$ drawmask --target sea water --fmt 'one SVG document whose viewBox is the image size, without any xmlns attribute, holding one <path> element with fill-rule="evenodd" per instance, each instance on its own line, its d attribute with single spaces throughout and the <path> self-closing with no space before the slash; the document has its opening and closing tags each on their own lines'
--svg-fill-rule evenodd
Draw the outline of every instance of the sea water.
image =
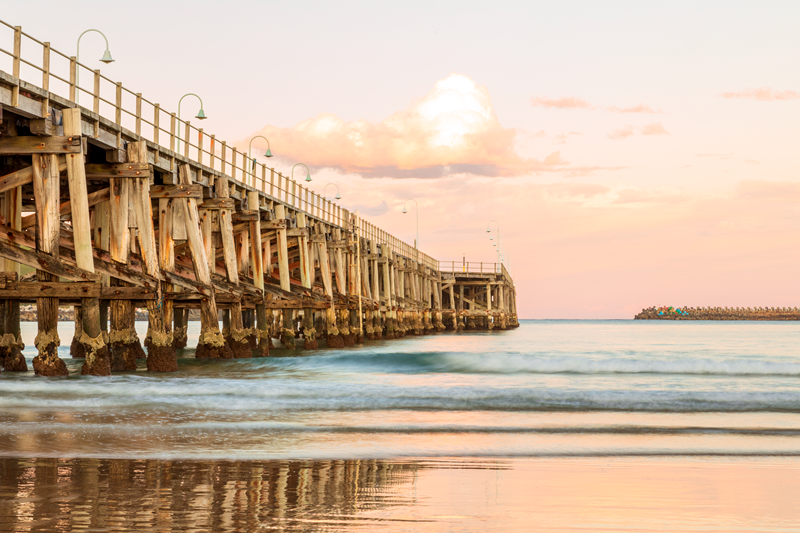
<svg viewBox="0 0 800 533">
<path fill-rule="evenodd" d="M 105 378 L 79 376 L 81 361 L 69 359 L 68 346 L 59 349 L 71 372 L 70 378 L 38 378 L 28 374 L 0 374 L 0 455 L 4 472 L 95 471 L 93 484 L 118 466 L 131 474 L 125 478 L 133 491 L 135 477 L 160 479 L 164 465 L 181 464 L 188 477 L 217 476 L 247 492 L 253 490 L 247 480 L 260 479 L 270 491 L 284 491 L 282 503 L 264 501 L 263 520 L 254 522 L 253 528 L 281 522 L 274 509 L 293 509 L 299 530 L 316 530 L 303 520 L 315 515 L 329 531 L 357 527 L 347 519 L 338 525 L 324 521 L 342 510 L 328 502 L 288 503 L 304 475 L 306 490 L 373 505 L 344 515 L 386 520 L 400 529 L 459 530 L 514 529 L 525 523 L 524 505 L 548 523 L 546 530 L 631 528 L 655 507 L 664 510 L 658 523 L 641 529 L 692 530 L 692 522 L 669 506 L 697 504 L 711 514 L 691 513 L 708 521 L 728 520 L 731 528 L 762 523 L 747 502 L 756 498 L 782 518 L 772 526 L 783 528 L 800 519 L 793 498 L 783 501 L 787 491 L 797 496 L 800 467 L 800 323 L 779 322 L 521 321 L 521 328 L 507 331 L 449 333 L 374 342 L 338 350 L 273 350 L 273 357 L 241 360 L 196 360 L 191 349 L 180 353 L 178 373 L 148 374 L 141 360 L 138 371 Z M 34 324 L 22 324 L 28 364 L 32 369 Z M 69 345 L 72 324 L 58 324 L 63 345 Z M 604 505 L 621 506 L 610 522 L 602 520 Z M 200 491 L 212 500 L 220 494 L 210 483 Z M 10 482 L 17 494 L 25 480 L 15 474 Z M 196 341 L 199 323 L 190 323 L 190 346 Z M 401 515 L 420 523 L 403 529 Z M 15 532 L 25 522 L 15 510 Z M 237 512 L 221 506 L 219 516 Z M 414 500 L 424 490 L 427 504 Z M 143 339 L 146 323 L 136 324 Z M 730 514 L 718 515 L 724 502 Z M 528 501 L 531 489 L 540 496 Z"/>
</svg>

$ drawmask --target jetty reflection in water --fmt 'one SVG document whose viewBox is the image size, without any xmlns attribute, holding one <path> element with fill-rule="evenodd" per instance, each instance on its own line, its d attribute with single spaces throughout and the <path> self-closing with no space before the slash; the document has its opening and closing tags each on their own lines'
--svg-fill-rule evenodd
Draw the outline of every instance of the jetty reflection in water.
<svg viewBox="0 0 800 533">
<path fill-rule="evenodd" d="M 9 459 L 0 459 L 0 531 L 69 531 L 87 529 L 94 531 L 131 530 L 251 531 L 273 526 L 298 526 L 299 530 L 327 530 L 338 523 L 357 520 L 359 513 L 412 504 L 408 495 L 395 490 L 396 486 L 412 484 L 417 468 L 414 463 L 361 460 L 340 461 L 240 462 L 174 462 L 154 460 L 113 460 Z"/>
<path fill-rule="evenodd" d="M 795 458 L 640 458 L 513 459 L 294 461 L 255 462 L 70 459 L 0 459 L 0 532 L 134 531 L 251 532 L 275 530 L 305 532 L 328 531 L 450 532 L 575 531 L 796 531 L 800 516 L 795 496 L 800 493 L 800 462 Z"/>
</svg>

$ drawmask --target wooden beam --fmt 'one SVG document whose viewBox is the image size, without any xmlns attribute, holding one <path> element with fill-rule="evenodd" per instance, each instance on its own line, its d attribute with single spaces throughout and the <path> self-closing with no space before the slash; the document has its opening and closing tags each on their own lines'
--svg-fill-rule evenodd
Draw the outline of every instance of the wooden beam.
<svg viewBox="0 0 800 533">
<path fill-rule="evenodd" d="M 99 298 L 103 300 L 152 300 L 156 299 L 157 295 L 156 291 L 152 289 L 133 286 L 135 287 L 100 287 Z"/>
<path fill-rule="evenodd" d="M 88 203 L 90 207 L 105 201 L 109 200 L 110 192 L 109 188 L 99 190 L 87 195 Z M 23 230 L 33 226 L 36 224 L 36 213 L 22 218 L 22 228 Z M 60 215 L 63 216 L 71 213 L 71 201 L 61 203 L 60 208 Z"/>
<path fill-rule="evenodd" d="M 248 222 L 258 220 L 260 220 L 260 213 L 257 211 L 248 210 L 246 211 L 240 211 L 232 213 L 232 222 Z"/>
<path fill-rule="evenodd" d="M 8 174 L 4 176 L 0 177 L 0 193 L 3 193 L 21 186 L 26 185 L 32 182 L 33 170 L 31 166 L 25 168 Z M 66 163 L 62 155 L 59 158 L 59 172 L 66 170 Z"/>
<path fill-rule="evenodd" d="M 202 199 L 203 195 L 203 186 L 199 184 L 195 184 L 187 185 L 179 184 L 177 185 L 158 185 L 150 187 L 150 197 L 162 199 L 171 198 L 189 198 Z"/>
<path fill-rule="evenodd" d="M 6 289 L 0 289 L 0 298 L 7 299 L 59 298 L 99 297 L 101 286 L 97 283 L 89 282 L 15 282 L 7 284 Z"/>
<path fill-rule="evenodd" d="M 206 199 L 200 204 L 198 204 L 198 208 L 205 209 L 235 209 L 235 200 L 230 198 L 214 198 L 212 199 Z"/>
<path fill-rule="evenodd" d="M 9 241 L 0 240 L 0 256 L 13 261 L 26 265 L 35 269 L 42 270 L 55 276 L 75 281 L 100 281 L 101 275 L 86 271 L 68 264 L 62 261 L 57 258 L 44 253 L 26 249 Z"/>
<path fill-rule="evenodd" d="M 0 155 L 21 155 L 44 154 L 80 154 L 82 151 L 82 138 L 78 135 L 77 136 L 61 137 L 50 137 L 28 136 L 6 137 L 0 139 Z"/>
<path fill-rule="evenodd" d="M 124 163 L 85 164 L 87 179 L 102 180 L 113 178 L 151 178 L 151 172 L 149 163 L 134 162 L 128 162 Z"/>
</svg>

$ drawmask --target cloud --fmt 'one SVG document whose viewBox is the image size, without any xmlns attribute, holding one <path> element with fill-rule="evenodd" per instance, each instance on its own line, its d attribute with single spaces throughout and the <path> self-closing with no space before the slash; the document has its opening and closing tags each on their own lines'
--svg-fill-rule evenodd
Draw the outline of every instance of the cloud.
<svg viewBox="0 0 800 533">
<path fill-rule="evenodd" d="M 618 192 L 615 199 L 610 203 L 615 204 L 639 204 L 646 203 L 651 204 L 655 203 L 664 204 L 676 204 L 688 201 L 691 198 L 686 194 L 667 193 L 659 191 L 646 191 L 631 189 L 625 189 Z"/>
<path fill-rule="evenodd" d="M 501 176 L 517 176 L 555 170 L 552 164 L 522 157 L 516 153 L 514 146 L 518 131 L 503 127 L 498 120 L 487 89 L 464 75 L 453 74 L 436 83 L 430 93 L 414 102 L 406 109 L 398 112 L 377 123 L 361 120 L 349 122 L 331 113 L 323 113 L 289 128 L 266 126 L 252 135 L 263 135 L 272 140 L 272 150 L 277 158 L 302 161 L 314 168 L 329 168 L 346 173 L 359 174 L 366 177 L 433 178 L 463 174 L 492 177 Z"/>
<path fill-rule="evenodd" d="M 662 112 L 644 104 L 639 104 L 634 106 L 626 107 L 611 106 L 603 108 L 599 108 L 580 98 L 574 97 L 566 97 L 552 98 L 545 96 L 536 96 L 531 99 L 531 104 L 535 107 L 541 107 L 549 109 L 578 109 L 591 110 L 604 109 L 610 112 L 628 114 L 634 113 L 659 114 Z"/>
<path fill-rule="evenodd" d="M 615 106 L 607 107 L 606 110 L 611 112 L 618 113 L 636 113 L 655 114 L 659 114 L 663 112 L 655 110 L 649 106 L 642 104 L 634 106 L 621 108 Z"/>
<path fill-rule="evenodd" d="M 596 197 L 608 194 L 612 190 L 608 187 L 600 184 L 584 183 L 557 183 L 544 186 L 544 192 L 547 197 L 568 201 L 584 201 L 592 199 Z"/>
<path fill-rule="evenodd" d="M 546 165 L 565 165 L 569 163 L 561 158 L 560 151 L 557 151 L 550 154 L 545 158 L 544 163 Z"/>
<path fill-rule="evenodd" d="M 620 140 L 625 139 L 633 135 L 634 135 L 634 131 L 633 127 L 628 125 L 622 128 L 615 130 L 608 134 L 608 137 L 613 140 Z"/>
<path fill-rule="evenodd" d="M 785 202 L 793 203 L 800 199 L 800 182 L 784 181 L 771 181 L 750 180 L 737 183 L 736 197 L 741 199 L 750 200 L 774 200 Z"/>
<path fill-rule="evenodd" d="M 650 123 L 652 124 L 645 125 L 642 129 L 641 135 L 669 135 L 669 132 L 665 129 L 661 123 Z"/>
<path fill-rule="evenodd" d="M 584 135 L 583 133 L 575 131 L 569 131 L 571 132 L 562 133 L 554 137 L 553 144 L 565 144 L 571 137 Z"/>
<path fill-rule="evenodd" d="M 379 216 L 383 215 L 389 211 L 390 209 L 386 200 L 383 200 L 380 204 L 371 206 L 365 205 L 353 205 L 350 210 L 354 212 L 358 209 L 360 216 Z"/>
<path fill-rule="evenodd" d="M 576 97 L 569 97 L 551 98 L 542 96 L 532 97 L 531 102 L 534 107 L 541 107 L 553 109 L 591 109 L 592 107 L 588 102 Z"/>
<path fill-rule="evenodd" d="M 780 91 L 765 87 L 749 89 L 743 91 L 733 92 L 724 92 L 719 96 L 729 99 L 745 99 L 763 101 L 776 101 L 795 100 L 800 99 L 800 93 L 795 91 L 787 90 Z"/>
<path fill-rule="evenodd" d="M 627 125 L 622 128 L 616 129 L 608 134 L 608 138 L 614 140 L 623 140 L 634 135 L 638 131 L 640 135 L 669 135 L 669 132 L 665 129 L 661 123 L 652 123 L 636 129 L 633 125 Z"/>
<path fill-rule="evenodd" d="M 696 154 L 695 157 L 702 158 L 709 158 L 719 160 L 728 159 L 734 155 L 734 151 L 729 153 L 704 153 Z"/>
</svg>

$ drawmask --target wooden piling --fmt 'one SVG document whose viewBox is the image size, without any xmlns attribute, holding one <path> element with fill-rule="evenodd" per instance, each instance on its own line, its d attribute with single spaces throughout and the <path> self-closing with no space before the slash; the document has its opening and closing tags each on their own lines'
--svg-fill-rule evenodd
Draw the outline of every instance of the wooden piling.
<svg viewBox="0 0 800 533">
<path fill-rule="evenodd" d="M 59 257 L 60 208 L 60 179 L 57 156 L 33 154 L 32 159 L 34 193 L 38 229 L 36 241 L 37 252 L 54 257 Z M 42 376 L 67 376 L 68 371 L 64 362 L 59 358 L 57 353 L 60 340 L 57 329 L 58 317 L 58 298 L 37 298 L 37 309 L 38 331 L 35 341 L 38 354 L 33 360 L 35 374 Z M 36 270 L 37 282 L 53 282 L 58 280 L 57 276 L 45 270 Z"/>
</svg>

